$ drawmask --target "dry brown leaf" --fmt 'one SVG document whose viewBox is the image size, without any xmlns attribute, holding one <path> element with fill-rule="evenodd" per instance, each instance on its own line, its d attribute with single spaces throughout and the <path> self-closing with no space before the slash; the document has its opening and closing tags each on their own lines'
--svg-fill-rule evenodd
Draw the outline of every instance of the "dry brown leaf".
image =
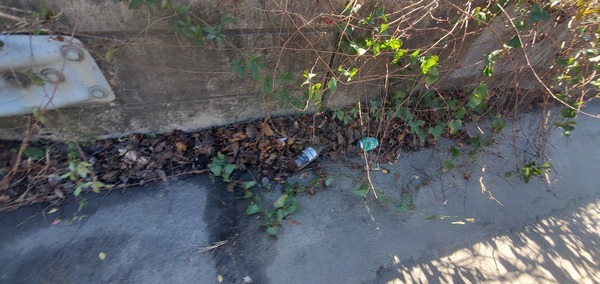
<svg viewBox="0 0 600 284">
<path fill-rule="evenodd" d="M 8 195 L 0 195 L 0 203 L 4 203 L 10 200 L 10 196 Z"/>
<path fill-rule="evenodd" d="M 400 142 L 401 144 L 404 139 L 406 135 L 406 133 L 402 132 L 404 133 L 400 133 L 396 136 L 396 140 L 399 144 Z"/>
<path fill-rule="evenodd" d="M 236 187 L 236 184 L 234 182 L 230 182 L 232 183 L 227 184 L 226 188 L 228 192 L 234 192 Z"/>
<path fill-rule="evenodd" d="M 165 182 L 167 181 L 167 177 L 165 172 L 161 169 L 157 169 L 156 171 L 160 179 Z"/>
<path fill-rule="evenodd" d="M 256 137 L 257 137 L 258 131 L 253 125 L 247 125 L 245 129 L 246 134 L 248 138 L 252 139 Z"/>
<path fill-rule="evenodd" d="M 248 136 L 242 132 L 240 131 L 235 133 L 228 139 L 230 143 L 238 142 L 238 141 L 246 139 Z"/>
<path fill-rule="evenodd" d="M 275 133 L 269 125 L 266 122 L 262 124 L 262 126 L 261 133 L 266 136 L 273 136 Z"/>
<path fill-rule="evenodd" d="M 58 198 L 63 199 L 65 197 L 63 192 L 58 189 L 56 189 L 55 188 L 54 193 Z"/>
<path fill-rule="evenodd" d="M 177 151 L 181 152 L 185 152 L 187 149 L 187 145 L 185 143 L 181 142 L 177 142 L 176 145 L 176 147 Z"/>
</svg>

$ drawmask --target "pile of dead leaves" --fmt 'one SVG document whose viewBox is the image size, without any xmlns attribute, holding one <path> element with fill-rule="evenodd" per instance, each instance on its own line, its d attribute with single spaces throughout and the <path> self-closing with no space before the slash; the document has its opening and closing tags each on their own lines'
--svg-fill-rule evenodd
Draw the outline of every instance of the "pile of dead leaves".
<svg viewBox="0 0 600 284">
<path fill-rule="evenodd" d="M 0 141 L 0 174 L 3 178 L 0 182 L 0 211 L 13 210 L 22 206 L 37 203 L 58 204 L 73 194 L 76 182 L 63 176 L 69 172 L 69 163 L 75 158 L 91 168 L 85 181 L 100 181 L 115 189 L 146 184 L 179 175 L 207 172 L 207 166 L 218 152 L 225 154 L 228 163 L 235 164 L 238 173 L 250 170 L 259 172 L 253 176 L 284 179 L 293 173 L 289 166 L 290 161 L 307 146 L 318 144 L 326 147 L 320 156 L 335 161 L 343 157 L 355 158 L 360 152 L 356 145 L 357 140 L 366 136 L 378 137 L 382 146 L 374 153 L 380 161 L 393 159 L 399 149 L 418 146 L 408 132 L 407 126 L 402 121 L 367 121 L 363 123 L 352 121 L 345 123 L 323 114 L 294 117 L 269 118 L 264 120 L 219 127 L 194 133 L 186 133 L 179 131 L 161 135 L 147 135 L 135 134 L 125 137 L 74 144 L 44 141 L 33 142 L 28 144 L 20 163 L 16 166 L 17 154 L 22 142 Z"/>
</svg>

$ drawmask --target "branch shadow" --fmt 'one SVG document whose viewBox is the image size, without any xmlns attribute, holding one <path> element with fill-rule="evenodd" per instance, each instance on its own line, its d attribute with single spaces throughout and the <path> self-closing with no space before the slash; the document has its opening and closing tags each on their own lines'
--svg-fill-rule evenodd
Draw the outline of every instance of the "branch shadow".
<svg viewBox="0 0 600 284">
<path fill-rule="evenodd" d="M 430 256 L 409 262 L 397 262 L 385 272 L 379 274 L 378 283 L 478 283 L 482 282 L 537 283 L 600 283 L 600 200 L 597 200 L 567 214 L 540 219 L 537 223 L 503 235 L 499 235 L 476 243 L 441 257 Z"/>
</svg>

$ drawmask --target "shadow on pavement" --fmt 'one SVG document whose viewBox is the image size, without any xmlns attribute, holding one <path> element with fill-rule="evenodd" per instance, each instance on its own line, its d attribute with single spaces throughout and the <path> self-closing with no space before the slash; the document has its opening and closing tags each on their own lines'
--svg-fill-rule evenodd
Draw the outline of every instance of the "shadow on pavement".
<svg viewBox="0 0 600 284">
<path fill-rule="evenodd" d="M 569 212 L 558 217 L 549 217 L 541 219 L 534 225 L 525 227 L 518 231 L 484 240 L 440 258 L 434 257 L 411 263 L 399 263 L 388 271 L 380 271 L 380 283 L 450 283 L 476 282 L 543 283 L 598 283 L 600 276 L 600 201 L 596 200 L 573 212 Z"/>
</svg>

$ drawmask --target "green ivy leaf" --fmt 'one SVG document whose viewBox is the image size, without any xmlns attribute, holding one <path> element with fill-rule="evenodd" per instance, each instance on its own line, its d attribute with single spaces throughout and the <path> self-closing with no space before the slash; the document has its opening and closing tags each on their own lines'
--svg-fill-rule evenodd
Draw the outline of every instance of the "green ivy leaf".
<svg viewBox="0 0 600 284">
<path fill-rule="evenodd" d="M 425 142 L 427 137 L 427 132 L 425 128 L 416 128 L 415 131 L 419 138 L 421 142 Z"/>
<path fill-rule="evenodd" d="M 205 26 L 203 29 L 204 31 L 210 35 L 216 35 L 217 33 L 217 31 L 211 26 Z"/>
<path fill-rule="evenodd" d="M 470 98 L 469 99 L 468 106 L 473 109 L 477 108 L 486 98 L 487 96 L 488 88 L 487 84 L 483 83 L 478 86 L 473 92 Z"/>
<path fill-rule="evenodd" d="M 103 188 L 110 188 L 105 183 L 96 180 L 96 181 L 93 182 L 92 187 L 92 191 L 95 193 L 100 193 L 100 189 Z"/>
<path fill-rule="evenodd" d="M 359 46 L 358 44 L 354 42 L 350 42 L 350 47 L 351 47 L 355 50 L 357 55 L 361 56 L 365 54 L 367 51 L 368 50 L 364 48 Z"/>
<path fill-rule="evenodd" d="M 227 164 L 224 169 L 224 173 L 227 175 L 231 174 L 236 168 L 237 166 L 234 164 Z"/>
<path fill-rule="evenodd" d="M 274 207 L 278 209 L 284 207 L 286 199 L 288 198 L 288 194 L 287 193 L 283 193 L 274 203 Z"/>
<path fill-rule="evenodd" d="M 525 183 L 528 183 L 530 179 L 531 175 L 531 168 L 527 167 L 524 167 L 521 172 L 522 177 Z"/>
<path fill-rule="evenodd" d="M 384 6 L 380 6 L 374 13 L 375 17 L 381 17 L 384 22 L 387 22 L 387 16 L 385 14 L 385 8 Z"/>
<path fill-rule="evenodd" d="M 79 196 L 81 194 L 82 190 L 82 186 L 80 185 L 78 185 L 75 189 L 73 193 L 75 197 L 76 196 Z"/>
<path fill-rule="evenodd" d="M 412 53 L 410 55 L 410 63 L 411 65 L 415 65 L 417 64 L 420 51 L 418 48 L 417 50 L 416 50 Z"/>
<path fill-rule="evenodd" d="M 129 4 L 129 9 L 137 9 L 143 4 L 144 0 L 132 0 Z"/>
<path fill-rule="evenodd" d="M 43 86 L 44 84 L 44 80 L 38 73 L 31 71 L 33 70 L 28 70 L 26 73 L 26 75 L 31 81 L 34 85 L 39 86 Z"/>
<path fill-rule="evenodd" d="M 296 75 L 292 72 L 281 70 L 279 74 L 279 78 L 283 84 L 292 82 L 296 80 Z"/>
<path fill-rule="evenodd" d="M 366 198 L 367 195 L 369 190 L 369 186 L 367 183 L 363 183 L 359 188 L 355 189 L 352 190 L 352 191 L 355 195 L 360 196 L 364 198 Z"/>
<path fill-rule="evenodd" d="M 454 118 L 458 120 L 462 120 L 463 119 L 465 114 L 466 114 L 466 109 L 463 107 L 461 107 L 457 109 L 457 110 L 454 114 Z"/>
<path fill-rule="evenodd" d="M 383 35 L 387 31 L 389 26 L 387 25 L 389 24 L 384 23 L 380 25 L 379 33 Z"/>
<path fill-rule="evenodd" d="M 437 140 L 443 134 L 446 127 L 446 123 L 442 122 L 440 123 L 434 127 L 429 128 L 429 133 L 434 136 L 434 139 Z"/>
<path fill-rule="evenodd" d="M 498 115 L 492 119 L 492 129 L 496 132 L 500 133 L 507 125 L 505 121 L 503 120 L 501 115 Z"/>
<path fill-rule="evenodd" d="M 526 21 L 517 21 L 515 24 L 515 26 L 518 30 L 523 31 L 528 27 L 528 25 Z"/>
<path fill-rule="evenodd" d="M 402 200 L 400 203 L 396 203 L 394 206 L 395 211 L 397 212 L 404 213 L 408 212 L 411 208 L 412 207 L 411 202 L 411 200 L 408 195 L 404 195 L 402 196 Z"/>
<path fill-rule="evenodd" d="M 450 134 L 452 135 L 456 134 L 458 130 L 461 126 L 462 123 L 461 120 L 451 120 L 448 124 Z"/>
<path fill-rule="evenodd" d="M 424 78 L 425 85 L 431 86 L 437 81 L 439 77 L 435 75 L 429 75 Z"/>
<path fill-rule="evenodd" d="M 276 226 L 271 226 L 266 229 L 266 233 L 269 235 L 274 236 L 276 237 L 278 233 L 278 227 Z"/>
<path fill-rule="evenodd" d="M 487 76 L 487 77 L 491 77 L 493 75 L 494 71 L 493 67 L 488 65 L 489 66 L 485 66 L 483 70 L 483 74 Z"/>
<path fill-rule="evenodd" d="M 405 57 L 407 53 L 407 50 L 405 49 L 399 49 L 398 51 L 397 49 L 394 55 L 394 59 L 392 61 L 393 64 L 395 64 L 401 59 Z"/>
<path fill-rule="evenodd" d="M 281 208 L 277 210 L 275 215 L 275 219 L 277 223 L 281 224 L 282 220 L 283 222 L 284 214 L 284 210 Z"/>
<path fill-rule="evenodd" d="M 331 77 L 329 81 L 328 82 L 328 88 L 331 94 L 335 93 L 337 90 L 337 81 L 335 77 Z"/>
<path fill-rule="evenodd" d="M 257 204 L 251 204 L 246 208 L 245 213 L 245 214 L 249 216 L 260 212 L 261 210 L 259 205 Z"/>
<path fill-rule="evenodd" d="M 326 181 L 324 182 L 326 187 L 331 187 L 333 183 L 334 178 L 332 177 L 328 177 L 324 180 Z"/>
<path fill-rule="evenodd" d="M 544 21 L 544 22 L 549 20 L 550 18 L 550 14 L 546 11 L 539 5 L 537 3 L 533 5 L 531 10 L 529 14 L 529 19 L 533 22 Z"/>
<path fill-rule="evenodd" d="M 564 107 L 561 111 L 561 116 L 564 118 L 575 118 L 577 113 L 577 111 L 573 109 L 568 107 Z"/>
<path fill-rule="evenodd" d="M 392 50 L 399 51 L 400 47 L 402 46 L 402 42 L 400 39 L 394 38 L 390 38 L 382 43 L 381 45 L 381 49 L 384 50 Z M 405 55 L 406 51 L 406 50 L 403 50 Z"/>
<path fill-rule="evenodd" d="M 255 186 L 256 185 L 256 181 L 245 181 L 241 183 L 241 187 L 246 190 L 247 190 Z"/>
<path fill-rule="evenodd" d="M 357 73 L 358 73 L 359 69 L 355 67 L 350 69 L 346 69 L 342 67 L 344 66 L 339 66 L 338 69 L 339 72 L 341 72 L 342 76 L 348 77 L 347 82 L 350 82 Z"/>
<path fill-rule="evenodd" d="M 424 58 L 421 63 L 421 71 L 423 75 L 429 74 L 430 70 L 431 69 L 438 65 L 436 64 L 438 63 L 439 57 L 435 55 L 431 55 Z"/>
<path fill-rule="evenodd" d="M 236 199 L 248 199 L 253 197 L 255 195 L 249 190 L 245 190 L 244 195 L 242 196 L 236 197 Z"/>
<path fill-rule="evenodd" d="M 477 136 L 470 139 L 469 143 L 474 146 L 474 147 L 479 148 L 491 145 L 492 141 L 493 141 L 491 136 L 487 134 L 484 134 Z"/>
<path fill-rule="evenodd" d="M 28 146 L 23 153 L 26 157 L 31 158 L 34 160 L 38 161 L 42 160 L 45 156 L 45 151 L 39 148 Z"/>
<path fill-rule="evenodd" d="M 505 43 L 504 46 L 509 48 L 513 48 L 517 49 L 522 47 L 521 42 L 518 36 L 516 34 L 513 38 Z"/>
<path fill-rule="evenodd" d="M 452 155 L 452 157 L 454 157 L 455 158 L 460 156 L 461 154 L 461 153 L 456 147 L 452 146 L 450 147 L 450 151 Z"/>
<path fill-rule="evenodd" d="M 264 67 L 264 63 L 262 62 L 262 58 L 258 56 L 250 56 L 250 57 L 247 62 L 246 68 L 245 69 L 251 74 L 253 78 L 258 78 L 260 72 Z"/>
<path fill-rule="evenodd" d="M 496 50 L 489 53 L 485 53 L 484 56 L 486 66 L 484 67 L 483 72 L 487 77 L 491 77 L 493 75 L 494 71 L 494 65 L 504 50 L 500 49 Z"/>
<path fill-rule="evenodd" d="M 577 123 L 574 121 L 568 121 L 564 122 L 558 122 L 554 123 L 554 125 L 562 129 L 563 129 L 565 135 L 569 135 L 571 131 L 572 131 L 576 128 L 573 126 Z"/>
<path fill-rule="evenodd" d="M 176 14 L 180 14 L 178 15 L 184 14 L 189 12 L 189 9 L 187 5 L 179 5 L 176 10 Z M 166 3 L 163 4 L 166 6 Z"/>
<path fill-rule="evenodd" d="M 208 165 L 209 169 L 214 176 L 221 176 L 222 174 L 222 166 L 218 165 L 210 164 Z"/>
<path fill-rule="evenodd" d="M 442 169 L 445 173 L 446 172 L 455 168 L 455 164 L 452 161 L 448 160 L 444 160 L 442 164 Z"/>
<path fill-rule="evenodd" d="M 295 202 L 285 208 L 284 213 L 285 216 L 298 212 L 300 209 L 299 205 Z"/>
<path fill-rule="evenodd" d="M 223 179 L 225 182 L 229 182 L 230 180 L 230 176 L 234 170 L 235 170 L 237 166 L 234 164 L 227 164 L 223 169 Z"/>
<path fill-rule="evenodd" d="M 90 164 L 86 162 L 78 162 L 76 168 L 76 173 L 82 178 L 87 178 L 90 172 L 89 169 Z"/>
</svg>

